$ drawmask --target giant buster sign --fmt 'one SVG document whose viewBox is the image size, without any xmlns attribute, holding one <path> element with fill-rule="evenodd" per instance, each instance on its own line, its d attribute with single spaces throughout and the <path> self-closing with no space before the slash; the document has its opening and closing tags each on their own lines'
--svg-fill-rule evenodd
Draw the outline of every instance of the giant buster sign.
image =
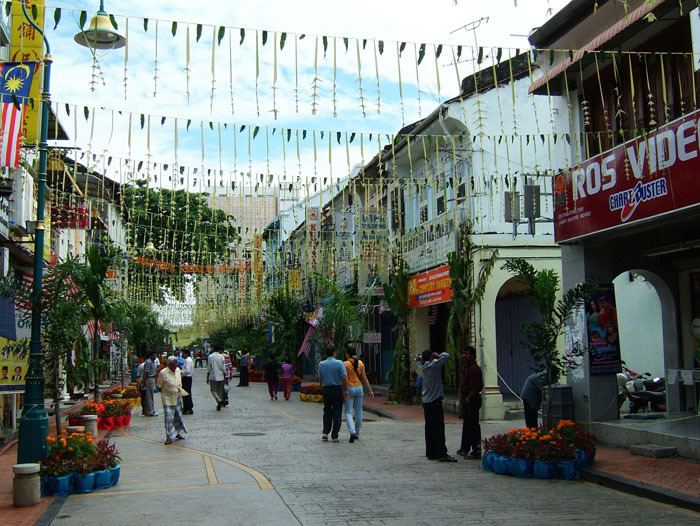
<svg viewBox="0 0 700 526">
<path fill-rule="evenodd" d="M 591 158 L 580 165 L 556 175 L 554 185 L 555 217 L 555 237 L 558 242 L 564 242 L 605 230 L 621 226 L 700 204 L 700 135 L 698 131 L 700 124 L 700 109 L 645 135 L 638 137 L 602 154 Z"/>
</svg>

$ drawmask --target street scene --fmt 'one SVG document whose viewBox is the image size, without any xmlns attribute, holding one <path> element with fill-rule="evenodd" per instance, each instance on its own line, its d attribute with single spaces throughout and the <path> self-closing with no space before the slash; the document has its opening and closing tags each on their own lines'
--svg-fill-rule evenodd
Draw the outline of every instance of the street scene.
<svg viewBox="0 0 700 526">
<path fill-rule="evenodd" d="M 128 521 L 162 524 L 599 524 L 700 524 L 700 154 L 700 6 L 693 0 L 433 0 L 322 2 L 318 0 L 210 2 L 205 6 L 182 0 L 11 0 L 0 6 L 0 526 L 119 524 Z"/>
<path fill-rule="evenodd" d="M 92 494 L 69 496 L 56 511 L 51 525 L 111 524 L 144 520 L 161 525 L 164 513 L 172 524 L 184 524 L 204 520 L 216 524 L 472 524 L 499 522 L 530 524 L 533 516 L 545 524 L 566 523 L 593 524 L 602 521 L 625 525 L 637 521 L 682 525 L 697 523 L 699 515 L 587 483 L 563 483 L 513 479 L 483 472 L 479 461 L 473 460 L 453 464 L 428 462 L 424 457 L 423 424 L 380 417 L 366 412 L 365 430 L 360 441 L 349 445 L 346 426 L 341 427 L 342 442 L 336 443 L 321 441 L 322 404 L 301 403 L 296 393 L 290 401 L 270 401 L 264 384 L 231 388 L 230 405 L 219 413 L 207 387 L 203 371 L 196 372 L 194 383 L 195 414 L 185 418 L 188 434 L 172 448 L 163 448 L 163 418 L 134 418 L 129 429 L 111 434 L 122 453 L 122 477 L 117 487 Z M 461 425 L 447 424 L 447 443 L 451 451 L 458 445 Z M 484 431 L 494 432 L 508 428 L 509 423 L 496 422 L 483 425 Z M 167 503 L 167 509 L 154 508 L 152 503 Z"/>
</svg>

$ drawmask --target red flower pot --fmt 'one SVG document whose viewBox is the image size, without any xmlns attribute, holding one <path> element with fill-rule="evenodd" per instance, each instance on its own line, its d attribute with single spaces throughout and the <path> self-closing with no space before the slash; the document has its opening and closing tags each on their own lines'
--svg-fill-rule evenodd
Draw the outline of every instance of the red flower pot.
<svg viewBox="0 0 700 526">
<path fill-rule="evenodd" d="M 124 416 L 120 415 L 118 416 L 113 417 L 114 424 L 114 428 L 120 428 L 124 426 Z"/>
<path fill-rule="evenodd" d="M 78 426 L 82 425 L 82 418 L 79 416 L 69 416 L 68 418 L 68 422 L 69 426 Z"/>
<path fill-rule="evenodd" d="M 123 425 L 124 427 L 128 427 L 130 426 L 131 418 L 131 414 L 129 414 L 123 416 L 124 421 Z"/>
<path fill-rule="evenodd" d="M 107 431 L 114 429 L 115 426 L 114 417 L 102 417 L 102 429 L 106 430 Z"/>
</svg>

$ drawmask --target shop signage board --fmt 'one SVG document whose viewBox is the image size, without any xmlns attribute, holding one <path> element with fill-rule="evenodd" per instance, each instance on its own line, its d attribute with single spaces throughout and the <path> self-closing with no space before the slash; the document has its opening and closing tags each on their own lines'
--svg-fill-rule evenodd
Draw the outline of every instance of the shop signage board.
<svg viewBox="0 0 700 526">
<path fill-rule="evenodd" d="M 641 221 L 700 204 L 700 188 L 697 175 L 700 171 L 700 135 L 698 131 L 700 115 L 699 109 L 649 133 L 631 140 L 557 175 L 554 182 L 555 234 L 557 242 L 565 242 L 596 233 Z"/>
<path fill-rule="evenodd" d="M 422 273 L 413 275 L 409 277 L 408 286 L 408 304 L 410 308 L 417 308 L 451 301 L 453 295 L 452 284 L 449 272 L 450 268 L 449 265 L 444 265 Z"/>
<path fill-rule="evenodd" d="M 613 284 L 600 286 L 598 292 L 587 299 L 585 306 L 586 318 L 586 329 L 590 370 L 590 375 L 613 374 L 621 371 L 621 359 L 619 335 L 619 329 Z"/>
</svg>

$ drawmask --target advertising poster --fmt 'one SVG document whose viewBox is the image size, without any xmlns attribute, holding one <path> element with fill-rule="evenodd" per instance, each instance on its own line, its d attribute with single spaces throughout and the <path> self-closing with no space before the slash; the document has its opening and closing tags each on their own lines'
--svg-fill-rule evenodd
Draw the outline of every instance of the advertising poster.
<svg viewBox="0 0 700 526">
<path fill-rule="evenodd" d="M 5 338 L 0 338 L 0 393 L 13 393 L 24 392 L 25 384 L 25 377 L 28 368 L 29 348 L 29 339 L 17 340 L 9 340 Z"/>
<path fill-rule="evenodd" d="M 450 269 L 449 265 L 444 265 L 426 272 L 410 276 L 408 284 L 408 303 L 410 308 L 418 308 L 447 302 L 452 300 L 453 295 L 452 282 L 449 273 Z"/>
<path fill-rule="evenodd" d="M 621 358 L 617 314 L 613 284 L 601 286 L 600 292 L 587 299 L 585 307 L 586 321 L 586 329 L 590 369 L 590 375 L 613 374 L 621 371 Z"/>
</svg>

